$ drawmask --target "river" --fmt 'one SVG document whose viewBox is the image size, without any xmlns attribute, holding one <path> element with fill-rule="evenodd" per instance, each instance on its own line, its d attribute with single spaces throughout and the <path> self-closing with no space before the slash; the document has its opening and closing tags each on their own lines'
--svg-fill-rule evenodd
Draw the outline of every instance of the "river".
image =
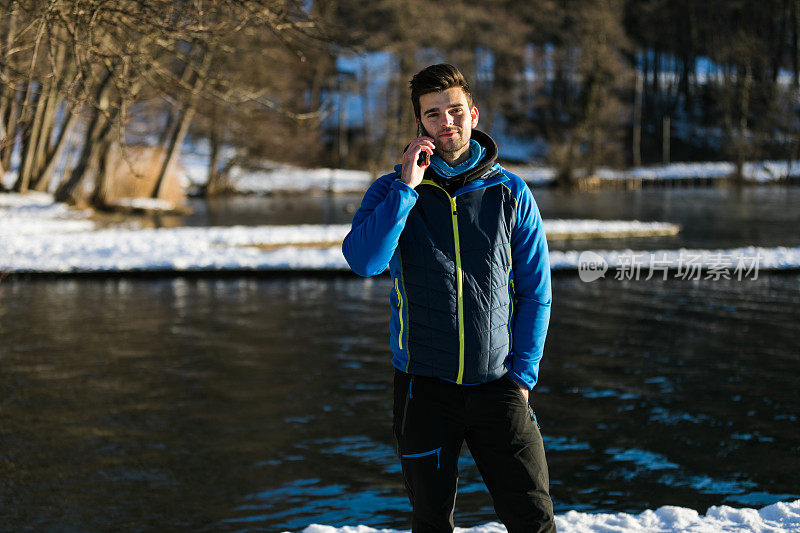
<svg viewBox="0 0 800 533">
<path fill-rule="evenodd" d="M 296 531 L 311 523 L 408 528 L 408 506 L 391 437 L 391 369 L 387 357 L 388 278 L 298 277 L 285 278 L 63 279 L 4 281 L 0 291 L 0 530 L 143 530 L 152 529 Z M 540 379 L 532 400 L 545 438 L 556 513 L 575 510 L 639 512 L 665 504 L 704 510 L 711 505 L 760 506 L 800 495 L 800 408 L 800 274 L 761 272 L 756 279 L 709 280 L 662 279 L 582 282 L 574 272 L 555 276 L 552 319 Z M 548 190 L 535 192 L 544 217 L 661 220 L 683 225 L 677 237 L 551 242 L 552 249 L 721 247 L 800 245 L 800 188 L 758 187 L 746 189 L 611 191 L 568 195 Z M 195 204 L 195 214 L 180 220 L 156 220 L 158 224 L 348 223 L 359 200 L 355 195 L 311 198 L 240 198 Z M 495 520 L 489 496 L 464 448 L 455 521 L 464 526 Z"/>
</svg>

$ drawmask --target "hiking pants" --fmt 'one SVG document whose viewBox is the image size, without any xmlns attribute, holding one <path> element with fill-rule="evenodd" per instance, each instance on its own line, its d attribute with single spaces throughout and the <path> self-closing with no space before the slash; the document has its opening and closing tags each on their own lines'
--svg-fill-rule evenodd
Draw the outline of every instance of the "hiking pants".
<svg viewBox="0 0 800 533">
<path fill-rule="evenodd" d="M 437 532 L 452 532 L 458 473 L 457 463 L 462 443 L 466 442 L 492 498 L 497 515 L 510 533 L 527 532 L 556 532 L 549 490 L 549 479 L 542 439 L 534 415 L 517 384 L 509 377 L 478 385 L 458 385 L 435 378 L 416 376 L 396 371 L 394 381 L 394 431 L 404 479 L 412 508 L 412 529 L 414 533 Z"/>
</svg>

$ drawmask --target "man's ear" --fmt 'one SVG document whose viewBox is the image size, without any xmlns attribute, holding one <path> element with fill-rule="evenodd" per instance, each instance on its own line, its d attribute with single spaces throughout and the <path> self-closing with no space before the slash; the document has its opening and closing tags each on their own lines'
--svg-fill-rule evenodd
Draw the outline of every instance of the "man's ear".
<svg viewBox="0 0 800 533">
<path fill-rule="evenodd" d="M 477 107 L 472 107 L 471 112 L 470 110 L 471 120 L 471 127 L 474 128 L 478 125 L 479 117 L 479 112 Z"/>
</svg>

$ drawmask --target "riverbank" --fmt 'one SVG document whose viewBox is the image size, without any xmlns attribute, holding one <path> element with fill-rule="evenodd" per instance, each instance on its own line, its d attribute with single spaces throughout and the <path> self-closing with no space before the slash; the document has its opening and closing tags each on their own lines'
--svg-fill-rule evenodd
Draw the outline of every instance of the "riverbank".
<svg viewBox="0 0 800 533">
<path fill-rule="evenodd" d="M 0 270 L 7 275 L 78 275 L 85 274 L 102 275 L 192 273 L 211 275 L 215 273 L 244 274 L 251 272 L 307 272 L 311 273 L 348 272 L 349 268 L 341 252 L 341 241 L 350 229 L 348 224 L 322 224 L 141 229 L 129 223 L 106 229 L 97 229 L 88 212 L 72 210 L 43 194 L 16 195 L 0 194 Z M 695 249 L 550 251 L 550 260 L 553 271 L 579 271 L 594 279 L 612 274 L 618 279 L 648 278 L 672 271 L 691 278 L 699 276 L 736 277 L 757 275 L 758 271 L 800 269 L 800 247 L 763 247 L 749 246 L 726 249 Z M 677 225 L 656 222 L 580 220 L 544 220 L 548 237 L 666 235 L 677 233 Z"/>
</svg>

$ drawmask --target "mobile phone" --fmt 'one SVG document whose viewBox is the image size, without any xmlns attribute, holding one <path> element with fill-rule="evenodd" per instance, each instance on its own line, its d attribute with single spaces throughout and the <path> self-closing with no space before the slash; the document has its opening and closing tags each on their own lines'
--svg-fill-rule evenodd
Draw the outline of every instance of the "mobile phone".
<svg viewBox="0 0 800 533">
<path fill-rule="evenodd" d="M 430 165 L 430 154 L 422 150 L 418 156 L 417 165 L 421 167 Z M 417 137 L 422 136 L 423 134 L 427 136 L 427 133 L 419 122 L 417 124 Z"/>
<path fill-rule="evenodd" d="M 431 155 L 426 152 L 420 152 L 419 157 L 418 155 L 417 165 L 421 167 L 430 165 L 430 156 Z"/>
</svg>

